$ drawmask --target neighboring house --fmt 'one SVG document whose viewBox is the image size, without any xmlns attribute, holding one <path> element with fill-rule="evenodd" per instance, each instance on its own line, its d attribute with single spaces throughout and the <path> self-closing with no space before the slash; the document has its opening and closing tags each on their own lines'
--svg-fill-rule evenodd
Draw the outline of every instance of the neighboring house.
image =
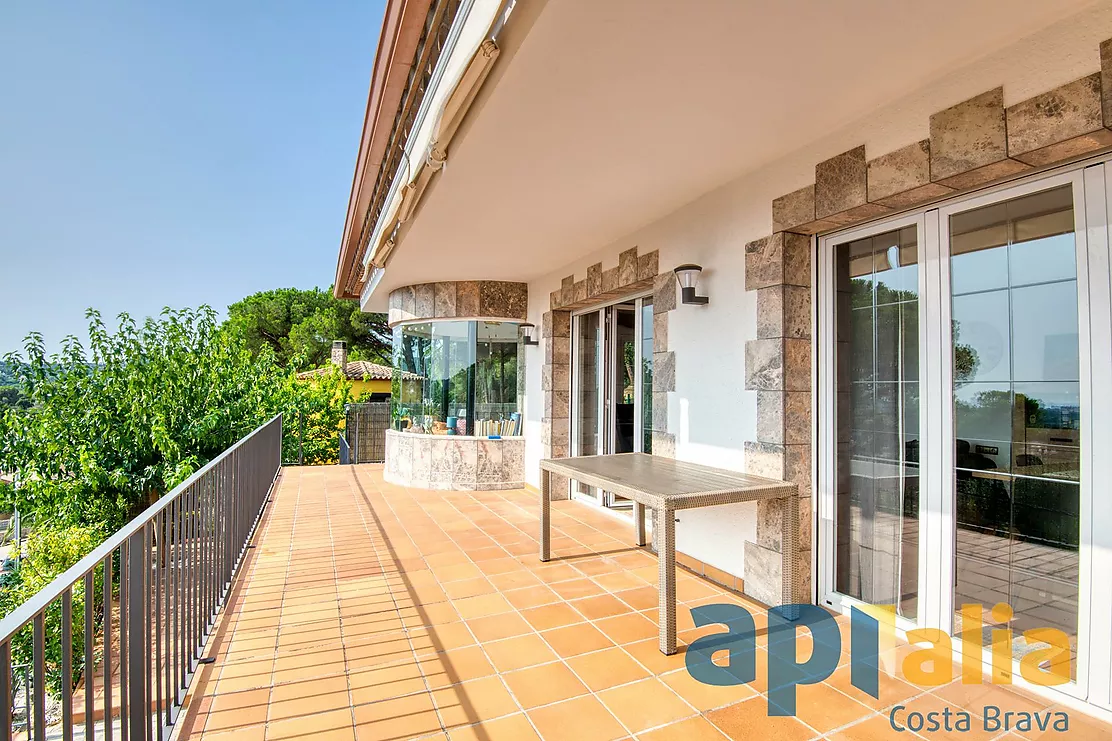
<svg viewBox="0 0 1112 741">
<path fill-rule="evenodd" d="M 958 633 L 962 603 L 1010 603 L 1018 657 L 1024 630 L 1047 626 L 1069 634 L 1076 669 L 1071 683 L 1045 691 L 1055 699 L 1112 711 L 1112 580 L 1112 462 L 1112 259 L 1112 4 L 1072 0 L 1047 3 L 971 0 L 922 3 L 714 2 L 390 0 L 378 51 L 335 280 L 336 296 L 359 300 L 364 311 L 389 311 L 399 368 L 420 376 L 420 429 L 473 432 L 521 414 L 525 434 L 495 443 L 467 434 L 446 446 L 434 435 L 388 433 L 386 479 L 420 487 L 538 485 L 541 458 L 638 451 L 789 480 L 799 486 L 801 570 L 809 577 L 803 599 L 843 612 L 863 603 L 897 605 L 899 627 Z M 688 563 L 766 603 L 779 602 L 781 505 L 773 502 L 685 512 L 675 532 Z M 557 495 L 620 509 L 623 500 L 563 481 Z"/>
<path fill-rule="evenodd" d="M 386 401 L 390 399 L 393 368 L 367 361 L 348 361 L 346 343 L 342 341 L 334 341 L 331 353 L 331 365 L 296 374 L 298 379 L 309 380 L 331 372 L 331 367 L 341 367 L 345 377 L 351 384 L 352 389 L 351 396 L 352 400 L 362 399 L 364 401 Z"/>
</svg>

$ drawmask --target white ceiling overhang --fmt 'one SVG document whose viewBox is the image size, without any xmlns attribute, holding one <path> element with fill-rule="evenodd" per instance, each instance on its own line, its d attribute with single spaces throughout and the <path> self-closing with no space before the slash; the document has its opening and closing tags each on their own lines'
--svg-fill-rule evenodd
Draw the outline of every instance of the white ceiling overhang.
<svg viewBox="0 0 1112 741">
<path fill-rule="evenodd" d="M 428 188 L 414 216 L 404 225 L 381 282 L 364 303 L 365 310 L 383 310 L 392 287 L 436 280 L 485 279 L 528 280 L 545 275 L 629 233 L 718 186 L 780 158 L 943 75 L 1023 37 L 1089 3 L 1081 0 L 935 0 L 929 3 L 888 0 L 807 1 L 675 0 L 520 0 L 499 41 L 503 52 L 449 152 L 447 164 Z"/>
</svg>

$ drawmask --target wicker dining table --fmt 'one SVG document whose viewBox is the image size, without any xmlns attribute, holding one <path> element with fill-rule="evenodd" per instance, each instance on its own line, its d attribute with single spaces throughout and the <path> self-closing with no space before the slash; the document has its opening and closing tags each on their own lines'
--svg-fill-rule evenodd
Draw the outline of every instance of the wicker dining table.
<svg viewBox="0 0 1112 741">
<path fill-rule="evenodd" d="M 676 620 L 675 513 L 680 510 L 770 499 L 788 499 L 797 496 L 797 486 L 792 483 L 641 453 L 617 454 L 541 460 L 540 561 L 550 561 L 551 477 L 556 474 L 633 501 L 634 537 L 638 546 L 647 545 L 645 509 L 652 511 L 659 567 L 658 621 L 660 651 L 668 656 L 677 652 Z M 785 605 L 794 603 L 798 579 L 796 554 L 799 517 L 798 506 L 784 506 L 782 521 L 782 598 Z"/>
</svg>

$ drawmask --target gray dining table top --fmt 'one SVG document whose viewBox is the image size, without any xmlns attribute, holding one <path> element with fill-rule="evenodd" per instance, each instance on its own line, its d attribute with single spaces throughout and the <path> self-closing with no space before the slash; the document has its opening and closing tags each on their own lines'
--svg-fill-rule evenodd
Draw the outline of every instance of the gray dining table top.
<svg viewBox="0 0 1112 741">
<path fill-rule="evenodd" d="M 604 455 L 541 460 L 541 468 L 593 486 L 597 486 L 650 505 L 667 503 L 670 508 L 680 509 L 763 499 L 781 498 L 792 494 L 798 488 L 793 483 L 642 453 L 623 453 Z"/>
</svg>

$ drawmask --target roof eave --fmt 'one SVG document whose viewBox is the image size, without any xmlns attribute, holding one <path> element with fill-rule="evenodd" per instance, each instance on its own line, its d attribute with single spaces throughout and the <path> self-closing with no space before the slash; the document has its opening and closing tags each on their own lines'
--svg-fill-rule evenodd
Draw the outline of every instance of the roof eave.
<svg viewBox="0 0 1112 741">
<path fill-rule="evenodd" d="M 412 66 L 415 53 L 433 0 L 388 0 L 374 64 L 367 105 L 339 255 L 333 293 L 339 299 L 359 299 L 358 279 L 353 291 L 346 290 L 352 275 L 362 267 L 356 264 L 362 232 L 362 215 L 367 209 L 378 172 L 384 158 L 391 131 Z"/>
</svg>

